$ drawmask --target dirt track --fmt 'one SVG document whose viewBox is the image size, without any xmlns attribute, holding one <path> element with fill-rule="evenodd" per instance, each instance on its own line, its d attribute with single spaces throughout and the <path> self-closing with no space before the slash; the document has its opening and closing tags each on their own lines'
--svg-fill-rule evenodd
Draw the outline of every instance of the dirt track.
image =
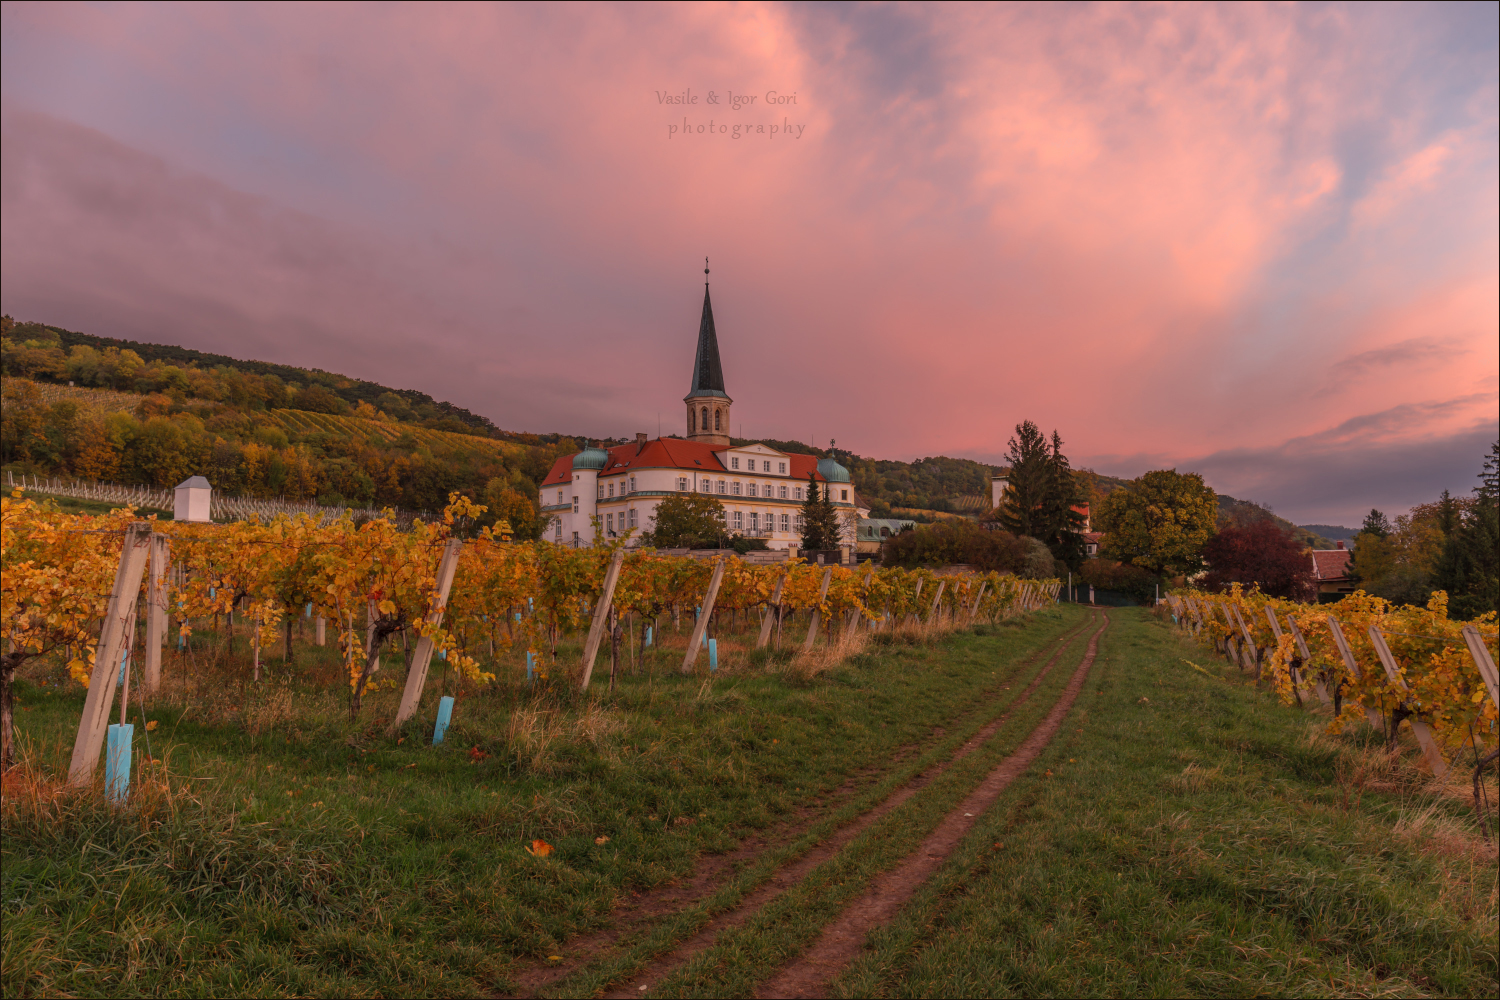
<svg viewBox="0 0 1500 1000">
<path fill-rule="evenodd" d="M 747 895 L 737 906 L 715 917 L 696 934 L 653 961 L 628 982 L 616 985 L 604 996 L 612 998 L 640 997 L 650 987 L 697 954 L 711 948 L 721 933 L 746 922 L 755 912 L 801 881 L 870 826 L 917 793 L 953 765 L 984 744 L 1025 704 L 1051 671 L 1056 662 L 1086 626 L 1087 621 L 1061 635 L 1043 667 L 1004 713 L 984 726 L 946 759 L 916 776 L 870 810 L 851 821 L 796 860 L 779 870 L 769 881 Z M 1098 636 L 1096 631 L 1083 664 L 1063 697 L 1069 705 L 1093 656 Z M 766 996 L 786 996 L 794 994 L 762 992 Z M 1017 754 L 1031 744 L 1032 735 Z"/>
<path fill-rule="evenodd" d="M 875 879 L 869 890 L 830 924 L 808 950 L 765 981 L 756 989 L 756 996 L 770 998 L 825 997 L 828 981 L 848 966 L 858 954 L 869 931 L 889 921 L 939 867 L 1014 778 L 1023 773 L 1054 737 L 1082 688 L 1097 653 L 1098 641 L 1109 622 L 1108 615 L 1089 641 L 1087 652 L 1056 705 L 1014 753 L 1001 762 L 959 806 L 950 812 L 914 852 L 896 868 Z"/>
</svg>

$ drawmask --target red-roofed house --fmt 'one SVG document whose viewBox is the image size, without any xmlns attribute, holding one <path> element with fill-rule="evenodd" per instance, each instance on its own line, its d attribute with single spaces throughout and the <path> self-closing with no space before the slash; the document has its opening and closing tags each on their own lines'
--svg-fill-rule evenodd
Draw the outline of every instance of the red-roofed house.
<svg viewBox="0 0 1500 1000">
<path fill-rule="evenodd" d="M 1331 550 L 1311 550 L 1313 575 L 1316 582 L 1320 601 L 1335 600 L 1356 590 L 1356 584 L 1349 575 L 1349 565 L 1353 552 L 1345 547 L 1341 541 L 1336 543 L 1337 547 Z"/>
<path fill-rule="evenodd" d="M 835 507 L 853 512 L 857 498 L 847 470 L 833 459 L 783 452 L 760 443 L 731 447 L 728 436 L 730 399 L 725 392 L 712 311 L 706 285 L 692 386 L 686 398 L 686 438 L 650 438 L 638 433 L 635 442 L 608 448 L 592 447 L 557 460 L 540 486 L 542 513 L 554 518 L 543 537 L 560 544 L 587 545 L 596 540 L 595 517 L 599 534 L 608 539 L 651 530 L 656 505 L 674 493 L 696 492 L 710 494 L 723 503 L 730 533 L 764 540 L 773 549 L 795 548 L 800 544 L 801 510 L 810 477 L 826 490 Z M 847 546 L 851 553 L 856 542 L 851 536 Z"/>
</svg>

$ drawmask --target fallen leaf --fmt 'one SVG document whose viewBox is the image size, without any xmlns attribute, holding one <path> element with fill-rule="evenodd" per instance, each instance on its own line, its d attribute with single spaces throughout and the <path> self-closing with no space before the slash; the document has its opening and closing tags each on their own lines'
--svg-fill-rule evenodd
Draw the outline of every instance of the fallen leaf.
<svg viewBox="0 0 1500 1000">
<path fill-rule="evenodd" d="M 153 731 L 157 728 L 158 724 L 158 720 L 151 720 L 146 723 L 145 729 L 149 732 Z"/>
<path fill-rule="evenodd" d="M 535 839 L 530 847 L 526 851 L 536 857 L 544 857 L 550 854 L 554 850 L 553 846 L 540 839 Z M 557 956 L 548 956 L 551 957 L 559 957 Z"/>
<path fill-rule="evenodd" d="M 594 841 L 596 845 L 601 846 L 609 842 L 611 838 L 601 835 L 602 836 L 596 837 Z"/>
<path fill-rule="evenodd" d="M 485 751 L 481 750 L 478 746 L 473 746 L 469 752 L 469 756 L 472 761 L 478 762 L 486 759 L 490 755 Z"/>
<path fill-rule="evenodd" d="M 403 744 L 405 741 L 405 737 L 400 737 L 402 738 L 398 738 L 398 745 Z"/>
</svg>

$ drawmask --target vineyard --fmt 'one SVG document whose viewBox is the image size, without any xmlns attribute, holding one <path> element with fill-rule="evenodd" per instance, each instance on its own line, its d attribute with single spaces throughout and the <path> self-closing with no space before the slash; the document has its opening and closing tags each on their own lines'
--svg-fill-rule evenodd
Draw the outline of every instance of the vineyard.
<svg viewBox="0 0 1500 1000">
<path fill-rule="evenodd" d="M 398 643 L 409 658 L 396 724 L 412 717 L 434 656 L 469 686 L 505 680 L 589 686 L 600 645 L 609 636 L 612 684 L 622 651 L 637 659 L 652 647 L 658 652 L 690 622 L 680 670 L 726 667 L 751 648 L 795 647 L 803 656 L 823 655 L 862 632 L 911 628 L 931 633 L 1032 610 L 1056 598 L 1057 581 L 1023 581 L 1011 576 L 743 563 L 731 558 L 710 561 L 617 547 L 576 549 L 511 542 L 486 528 L 460 538 L 480 509 L 456 493 L 441 522 L 415 523 L 407 530 L 383 516 L 363 523 L 303 516 L 219 525 L 134 520 L 128 507 L 103 518 L 61 514 L 17 492 L 4 503 L 4 629 L 13 645 L 4 680 L 29 656 L 64 654 L 70 677 L 90 690 L 72 768 L 75 779 L 87 780 L 97 759 L 115 676 L 140 660 L 138 683 L 149 696 L 161 683 L 164 646 L 179 664 L 192 656 L 195 629 L 242 626 L 254 651 L 254 679 L 260 680 L 262 652 L 277 648 L 291 659 L 294 622 L 316 622 L 310 642 L 337 650 L 351 718 L 357 718 L 367 693 L 397 687 L 389 651 Z M 560 658 L 560 644 L 585 642 L 578 661 Z M 806 629 L 800 640 L 785 637 L 791 628 Z"/>
<path fill-rule="evenodd" d="M 476 459 L 497 459 L 519 460 L 525 453 L 525 446 L 490 438 L 425 428 L 409 423 L 312 412 L 292 409 L 267 410 L 269 417 L 289 433 L 297 435 L 321 434 L 377 447 L 398 442 L 408 437 L 415 447 L 430 451 L 435 455 L 449 454 Z"/>
<path fill-rule="evenodd" d="M 1449 620 L 1445 594 L 1437 593 L 1426 607 L 1394 607 L 1384 600 L 1361 592 L 1342 599 L 1333 610 L 1244 592 L 1236 585 L 1230 595 L 1184 591 L 1167 598 L 1177 624 L 1242 668 L 1270 682 L 1285 702 L 1301 704 L 1315 698 L 1333 711 L 1333 731 L 1364 719 L 1393 745 L 1402 723 L 1407 722 L 1434 774 L 1441 777 L 1466 745 L 1478 759 L 1481 746 L 1495 739 L 1500 698 L 1495 663 L 1496 615 L 1492 612 L 1472 623 Z M 1478 796 L 1479 761 L 1475 759 L 1475 791 Z"/>
</svg>

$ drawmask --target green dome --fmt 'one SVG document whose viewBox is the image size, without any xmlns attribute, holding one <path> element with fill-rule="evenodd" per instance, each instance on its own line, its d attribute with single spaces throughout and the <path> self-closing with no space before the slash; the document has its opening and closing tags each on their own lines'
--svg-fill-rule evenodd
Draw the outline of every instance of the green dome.
<svg viewBox="0 0 1500 1000">
<path fill-rule="evenodd" d="M 608 453 L 603 449 L 590 446 L 575 455 L 572 464 L 572 470 L 603 470 L 608 460 Z"/>
<path fill-rule="evenodd" d="M 826 458 L 819 461 L 817 467 L 818 473 L 826 480 L 831 483 L 850 483 L 850 475 L 848 470 L 831 458 Z"/>
</svg>

